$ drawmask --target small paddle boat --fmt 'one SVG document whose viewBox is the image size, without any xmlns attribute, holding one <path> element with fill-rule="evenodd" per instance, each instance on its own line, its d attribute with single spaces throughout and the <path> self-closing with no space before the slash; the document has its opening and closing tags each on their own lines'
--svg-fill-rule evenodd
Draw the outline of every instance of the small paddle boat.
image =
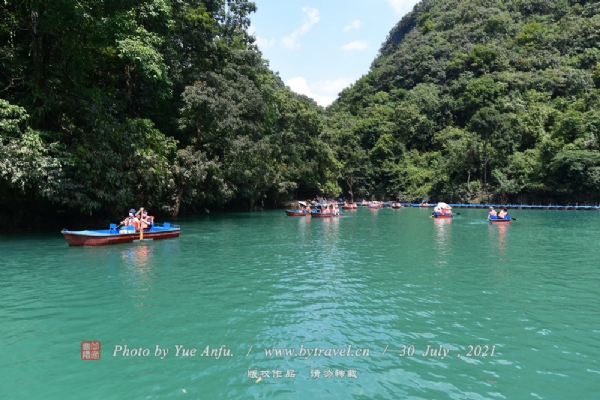
<svg viewBox="0 0 600 400">
<path fill-rule="evenodd" d="M 309 210 L 305 210 L 307 209 L 303 208 L 307 206 L 306 202 L 302 201 L 299 201 L 298 204 L 299 204 L 299 208 L 295 210 L 285 210 L 287 216 L 295 216 L 299 217 L 306 216 L 309 214 Z"/>
<path fill-rule="evenodd" d="M 355 203 L 352 203 L 348 204 L 344 204 L 342 207 L 342 209 L 347 210 L 357 210 L 357 205 Z"/>
<path fill-rule="evenodd" d="M 316 218 L 327 218 L 334 217 L 343 216 L 343 214 L 338 212 L 337 214 L 333 214 L 333 211 L 328 209 L 328 205 L 319 204 L 321 205 L 315 205 L 316 209 L 315 210 L 311 210 L 310 215 L 311 217 Z"/>
<path fill-rule="evenodd" d="M 140 239 L 147 240 L 159 240 L 179 237 L 180 233 L 180 227 L 166 222 L 162 224 L 156 223 L 149 228 L 144 230 L 141 236 L 140 231 L 135 231 L 132 225 L 121 229 L 117 229 L 116 224 L 110 224 L 109 230 L 94 230 L 72 231 L 64 228 L 61 232 L 70 246 L 98 246 L 125 243 L 130 243 Z"/>
<path fill-rule="evenodd" d="M 435 218 L 452 218 L 453 216 L 453 214 L 451 213 L 449 214 L 437 212 L 433 212 L 435 213 L 432 213 L 432 217 Z"/>
<path fill-rule="evenodd" d="M 402 208 L 401 204 L 397 202 L 392 202 L 391 204 L 391 208 L 394 209 L 398 209 Z"/>
<path fill-rule="evenodd" d="M 499 218 L 496 216 L 489 216 L 488 220 L 489 220 L 492 225 L 508 225 L 511 223 L 512 219 L 508 214 L 503 218 Z"/>
<path fill-rule="evenodd" d="M 368 208 L 371 209 L 379 209 L 381 208 L 381 204 L 377 202 L 371 202 L 368 204 Z"/>
<path fill-rule="evenodd" d="M 434 208 L 434 210 L 432 213 L 432 217 L 435 218 L 452 218 L 453 214 L 449 205 L 443 202 L 439 202 Z"/>
<path fill-rule="evenodd" d="M 287 216 L 299 216 L 297 217 L 307 216 L 309 213 L 305 211 L 297 210 L 285 210 Z"/>
<path fill-rule="evenodd" d="M 312 210 L 310 214 L 311 217 L 316 218 L 328 218 L 332 217 L 332 214 L 324 212 L 320 210 Z"/>
</svg>

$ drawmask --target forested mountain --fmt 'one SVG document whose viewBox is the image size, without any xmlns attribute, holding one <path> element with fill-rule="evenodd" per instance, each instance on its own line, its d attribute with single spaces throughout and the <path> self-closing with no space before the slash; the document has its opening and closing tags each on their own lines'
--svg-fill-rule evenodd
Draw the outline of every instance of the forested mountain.
<svg viewBox="0 0 600 400">
<path fill-rule="evenodd" d="M 0 227 L 8 230 L 44 224 L 50 219 L 63 220 L 93 215 L 99 219 L 123 217 L 130 207 L 146 206 L 152 213 L 191 213 L 213 208 L 253 208 L 256 204 L 270 206 L 294 195 L 337 190 L 337 163 L 327 145 L 318 138 L 322 130 L 322 110 L 310 99 L 293 94 L 269 68 L 247 31 L 255 4 L 246 0 L 35 0 L 0 2 Z"/>
<path fill-rule="evenodd" d="M 214 209 L 248 209 L 270 207 L 292 197 L 347 195 L 381 199 L 465 201 L 558 202 L 597 202 L 600 186 L 600 2 L 580 0 L 423 0 L 393 28 L 368 73 L 343 92 L 326 111 L 309 99 L 292 93 L 270 69 L 247 30 L 256 5 L 247 0 L 30 0 L 0 2 L 0 229 L 28 228 L 53 221 L 119 218 L 131 207 L 146 206 L 151 212 L 175 215 Z"/>
<path fill-rule="evenodd" d="M 351 87 L 343 91 L 328 111 L 328 122 L 324 133 L 341 165 L 341 187 L 357 196 L 396 197 L 402 200 L 438 199 L 446 201 L 493 201 L 562 203 L 599 202 L 600 196 L 600 1 L 578 0 L 423 0 L 392 29 L 370 71 Z"/>
</svg>

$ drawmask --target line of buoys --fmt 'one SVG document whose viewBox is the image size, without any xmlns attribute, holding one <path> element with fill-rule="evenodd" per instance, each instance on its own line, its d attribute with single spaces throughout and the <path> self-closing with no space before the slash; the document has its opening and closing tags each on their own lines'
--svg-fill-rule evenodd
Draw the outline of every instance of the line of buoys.
<svg viewBox="0 0 600 400">
<path fill-rule="evenodd" d="M 569 210 L 592 211 L 600 211 L 600 206 L 577 206 L 566 205 L 568 206 L 560 205 L 538 205 L 516 204 L 448 204 L 453 208 L 475 208 L 480 209 L 492 207 L 496 208 L 519 209 L 546 210 Z M 411 203 L 410 206 L 415 207 L 433 207 L 438 203 L 425 205 Z"/>
</svg>

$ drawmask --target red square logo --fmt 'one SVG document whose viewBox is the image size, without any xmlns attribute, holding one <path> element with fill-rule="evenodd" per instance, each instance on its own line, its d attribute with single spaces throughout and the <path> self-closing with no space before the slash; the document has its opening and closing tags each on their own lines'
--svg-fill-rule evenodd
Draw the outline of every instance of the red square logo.
<svg viewBox="0 0 600 400">
<path fill-rule="evenodd" d="M 81 344 L 81 360 L 100 360 L 100 356 L 101 344 L 99 341 L 82 341 Z"/>
</svg>

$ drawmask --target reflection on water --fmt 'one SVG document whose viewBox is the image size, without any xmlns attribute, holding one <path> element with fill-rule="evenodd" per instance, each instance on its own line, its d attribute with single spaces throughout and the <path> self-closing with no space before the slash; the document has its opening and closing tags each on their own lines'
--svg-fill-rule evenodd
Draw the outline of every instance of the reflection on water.
<svg viewBox="0 0 600 400">
<path fill-rule="evenodd" d="M 437 242 L 442 245 L 447 245 L 445 244 L 449 242 L 451 230 L 452 220 L 451 218 L 433 218 L 434 225 L 436 229 L 435 228 Z"/>
<path fill-rule="evenodd" d="M 433 218 L 434 228 L 435 226 L 436 250 L 437 248 L 436 254 L 440 257 L 436 264 L 441 265 L 445 265 L 447 262 L 447 257 L 451 251 L 450 247 L 451 243 L 451 234 L 452 218 Z"/>
<path fill-rule="evenodd" d="M 507 250 L 507 234 L 509 227 L 508 225 L 500 224 L 490 224 L 488 229 L 490 240 L 495 243 L 501 255 L 505 255 Z"/>
<path fill-rule="evenodd" d="M 147 266 L 150 257 L 152 252 L 151 247 L 144 244 L 134 245 L 130 247 L 123 249 L 121 253 L 122 258 L 125 263 L 134 265 L 135 267 L 142 268 Z"/>
<path fill-rule="evenodd" d="M 134 244 L 121 249 L 121 257 L 124 266 L 127 272 L 127 281 L 133 291 L 132 298 L 139 299 L 145 299 L 150 296 L 147 292 L 151 290 L 155 279 L 153 272 L 153 266 L 155 265 L 153 251 L 154 247 L 152 242 L 148 241 Z M 137 306 L 143 306 L 148 305 L 147 303 L 136 303 Z"/>
</svg>

